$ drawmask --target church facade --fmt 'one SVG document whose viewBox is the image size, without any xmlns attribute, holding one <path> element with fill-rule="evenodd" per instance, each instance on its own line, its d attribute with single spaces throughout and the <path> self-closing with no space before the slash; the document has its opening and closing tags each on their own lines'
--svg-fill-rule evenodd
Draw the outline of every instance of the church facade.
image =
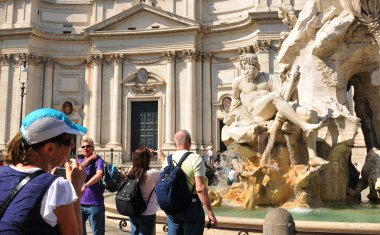
<svg viewBox="0 0 380 235">
<path fill-rule="evenodd" d="M 97 151 L 109 154 L 111 148 L 121 162 L 131 160 L 131 154 L 137 146 L 145 145 L 154 149 L 162 148 L 166 154 L 175 150 L 173 140 L 175 132 L 182 129 L 188 130 L 192 137 L 192 150 L 204 155 L 212 146 L 216 150 L 225 150 L 220 135 L 224 116 L 228 113 L 232 97 L 231 82 L 240 73 L 238 59 L 243 52 L 254 52 L 258 55 L 262 71 L 277 74 L 276 57 L 285 32 L 290 30 L 279 17 L 277 10 L 282 6 L 297 13 L 307 0 L 148 0 L 144 1 L 126 0 L 0 0 L 0 150 L 4 150 L 6 145 L 19 129 L 22 118 L 32 110 L 43 107 L 50 107 L 63 111 L 73 120 L 89 128 L 87 135 L 95 141 Z M 79 136 L 76 143 L 79 148 L 80 142 Z"/>
</svg>

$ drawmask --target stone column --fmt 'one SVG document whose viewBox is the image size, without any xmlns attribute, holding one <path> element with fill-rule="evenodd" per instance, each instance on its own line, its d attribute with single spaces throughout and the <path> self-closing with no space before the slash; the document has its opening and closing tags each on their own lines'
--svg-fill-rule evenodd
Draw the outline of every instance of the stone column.
<svg viewBox="0 0 380 235">
<path fill-rule="evenodd" d="M 175 147 L 173 143 L 175 131 L 175 79 L 174 81 L 175 75 L 175 61 L 176 55 L 175 51 L 168 51 L 163 54 L 167 62 L 166 69 L 166 98 L 165 121 L 165 148 Z"/>
<path fill-rule="evenodd" d="M 90 123 L 89 119 L 90 119 L 90 87 L 91 67 L 91 60 L 90 58 L 85 61 L 85 79 L 83 91 L 83 116 L 84 114 L 83 121 L 83 125 L 88 128 L 88 130 L 85 136 L 86 137 L 91 136 L 91 131 L 89 127 Z"/>
<path fill-rule="evenodd" d="M 32 54 L 25 54 L 21 56 L 26 60 L 27 70 L 24 75 L 22 72 L 21 77 L 25 75 L 24 82 L 26 79 L 26 93 L 24 99 L 24 108 L 25 112 L 23 112 L 23 116 L 27 115 L 32 111 L 36 109 L 41 108 L 42 104 L 42 98 L 43 94 L 42 89 L 42 75 L 41 70 L 43 63 L 42 57 L 37 57 Z"/>
<path fill-rule="evenodd" d="M 0 55 L 0 95 L 1 93 L 0 100 L 0 150 L 4 149 L 8 139 L 8 132 L 10 125 L 10 119 L 9 121 L 10 113 L 10 96 L 9 92 L 11 83 L 10 80 L 10 75 L 11 55 L 5 54 Z"/>
<path fill-rule="evenodd" d="M 203 110 L 202 106 L 203 102 L 203 96 L 202 89 L 203 91 L 202 72 L 202 53 L 197 53 L 196 58 L 196 62 L 195 66 L 196 66 L 195 70 L 196 76 L 195 74 L 196 84 L 196 89 L 194 90 L 198 91 L 195 96 L 196 106 L 195 111 L 196 109 L 196 117 L 195 115 L 196 124 L 195 129 L 196 127 L 196 133 L 195 140 L 198 144 L 197 150 L 202 148 L 203 138 L 202 139 L 203 128 Z"/>
<path fill-rule="evenodd" d="M 44 86 L 43 107 L 51 108 L 52 107 L 53 87 L 53 72 L 54 62 L 55 62 L 53 58 L 46 58 L 44 59 L 45 69 Z"/>
<path fill-rule="evenodd" d="M 193 144 L 193 148 L 194 147 L 196 146 L 195 137 L 196 139 L 195 120 L 196 105 L 195 100 L 195 87 L 196 89 L 195 82 L 195 59 L 196 53 L 192 50 L 187 50 L 189 51 L 184 51 L 184 59 L 186 63 L 186 72 L 187 76 L 186 81 L 186 91 L 187 96 L 185 100 L 186 100 L 186 128 L 189 132 L 191 136 Z"/>
<path fill-rule="evenodd" d="M 113 90 L 112 98 L 111 111 L 110 137 L 109 145 L 111 145 L 115 148 L 121 148 L 121 88 L 122 74 L 123 54 L 116 54 L 111 56 L 114 66 Z"/>
<path fill-rule="evenodd" d="M 91 94 L 92 94 L 90 102 L 91 102 L 90 106 L 91 112 L 91 123 L 90 121 L 91 136 L 96 146 L 100 146 L 100 132 L 101 110 L 101 85 L 102 69 L 103 55 L 92 55 L 91 57 L 93 65 L 94 65 L 93 69 L 92 84 Z"/>
<path fill-rule="evenodd" d="M 212 126 L 211 122 L 212 118 L 212 105 L 211 82 L 211 57 L 212 57 L 211 53 L 204 53 L 202 59 L 203 57 L 203 89 L 202 87 L 203 95 L 203 101 L 202 105 L 203 113 L 203 144 L 204 144 L 206 148 L 213 146 L 212 141 Z"/>
</svg>

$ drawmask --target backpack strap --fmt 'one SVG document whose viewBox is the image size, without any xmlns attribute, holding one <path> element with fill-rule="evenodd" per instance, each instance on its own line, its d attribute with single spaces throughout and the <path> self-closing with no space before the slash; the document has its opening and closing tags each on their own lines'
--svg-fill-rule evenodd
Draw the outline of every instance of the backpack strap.
<svg viewBox="0 0 380 235">
<path fill-rule="evenodd" d="M 182 164 L 191 153 L 192 155 L 192 152 L 186 152 L 181 158 L 177 165 L 177 166 L 181 167 Z"/>
<path fill-rule="evenodd" d="M 172 159 L 172 154 L 171 154 L 167 157 L 167 161 L 169 166 L 173 166 Z"/>
<path fill-rule="evenodd" d="M 182 164 L 191 153 L 192 155 L 192 152 L 186 152 L 181 158 L 179 162 L 177 163 L 176 161 L 172 160 L 172 154 L 171 154 L 167 157 L 168 165 L 170 166 L 174 166 L 173 163 L 174 162 L 177 164 L 175 165 L 181 167 Z"/>
<path fill-rule="evenodd" d="M 10 205 L 13 200 L 25 185 L 31 180 L 37 176 L 42 174 L 45 173 L 43 170 L 38 170 L 33 173 L 28 175 L 22 179 L 19 183 L 13 190 L 9 196 L 6 200 L 4 204 L 0 206 L 0 219 L 2 218 L 9 205 Z"/>
<path fill-rule="evenodd" d="M 154 187 L 151 192 L 149 196 L 148 200 L 146 204 L 148 205 L 152 195 L 153 191 L 155 191 L 155 187 Z"/>
</svg>

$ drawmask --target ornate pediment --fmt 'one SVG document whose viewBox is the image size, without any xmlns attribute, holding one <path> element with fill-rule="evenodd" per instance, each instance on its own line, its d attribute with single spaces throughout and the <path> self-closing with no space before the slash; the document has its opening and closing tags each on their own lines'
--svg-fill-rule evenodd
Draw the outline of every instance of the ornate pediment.
<svg viewBox="0 0 380 235">
<path fill-rule="evenodd" d="M 165 85 L 165 81 L 157 75 L 154 73 L 148 72 L 145 68 L 141 68 L 135 73 L 134 73 L 123 80 L 123 84 L 126 88 L 130 90 L 136 95 L 154 95 L 158 90 L 162 90 L 162 89 Z"/>
<path fill-rule="evenodd" d="M 135 32 L 158 31 L 168 29 L 182 29 L 187 28 L 192 29 L 195 27 L 200 27 L 200 24 L 198 22 L 188 19 L 149 5 L 142 3 L 140 3 L 112 17 L 94 25 L 86 29 L 85 32 L 88 34 L 94 34 L 101 33 L 103 34 L 107 32 L 111 33 L 120 32 Z"/>
</svg>

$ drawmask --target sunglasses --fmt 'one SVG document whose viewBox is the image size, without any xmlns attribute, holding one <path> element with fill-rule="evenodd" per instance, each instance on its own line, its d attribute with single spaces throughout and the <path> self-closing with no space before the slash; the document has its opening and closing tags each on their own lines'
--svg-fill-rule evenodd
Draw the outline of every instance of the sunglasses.
<svg viewBox="0 0 380 235">
<path fill-rule="evenodd" d="M 81 148 L 84 149 L 88 149 L 92 147 L 92 145 L 82 145 Z"/>
</svg>

